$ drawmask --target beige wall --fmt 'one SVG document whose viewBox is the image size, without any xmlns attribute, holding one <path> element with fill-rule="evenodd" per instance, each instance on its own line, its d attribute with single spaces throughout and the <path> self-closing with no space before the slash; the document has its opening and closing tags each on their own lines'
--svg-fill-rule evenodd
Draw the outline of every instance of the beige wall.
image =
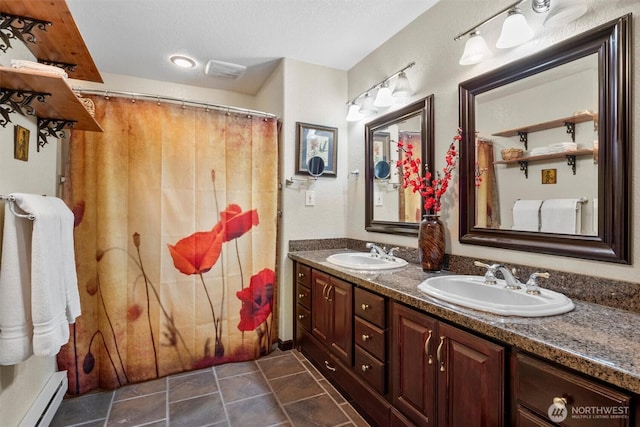
<svg viewBox="0 0 640 427">
<path fill-rule="evenodd" d="M 636 70 L 632 75 L 632 93 L 638 94 L 638 75 L 640 56 L 636 54 L 640 42 L 640 28 L 637 17 L 640 12 L 640 3 L 636 0 L 587 0 L 591 10 L 575 22 L 553 30 L 544 29 L 538 32 L 535 39 L 521 46 L 501 52 L 485 63 L 469 66 L 459 66 L 458 61 L 464 47 L 464 40 L 454 41 L 454 37 L 510 4 L 510 0 L 442 0 L 349 71 L 349 97 L 353 97 L 411 61 L 416 61 L 416 66 L 408 70 L 407 74 L 415 91 L 414 100 L 434 93 L 436 160 L 440 162 L 438 169 L 443 166 L 446 149 L 458 125 L 458 83 L 540 50 L 582 32 L 631 12 L 635 15 L 632 30 L 634 51 L 632 69 Z M 447 226 L 449 239 L 446 252 L 463 256 L 484 258 L 509 263 L 516 263 L 596 276 L 636 282 L 640 275 L 634 267 L 640 260 L 640 251 L 637 251 L 640 234 L 634 232 L 633 241 L 634 253 L 632 265 L 620 265 L 553 256 L 459 244 L 458 238 L 457 178 L 443 208 L 443 218 Z M 350 189 L 348 216 L 348 237 L 416 247 L 416 239 L 368 232 L 364 231 L 364 185 Z M 363 170 L 364 122 L 349 123 L 349 168 Z M 634 212 L 640 208 L 640 174 L 635 174 L 632 178 Z M 640 115 L 633 114 L 632 129 L 640 129 Z M 490 32 L 499 32 L 490 26 L 484 31 L 488 44 L 492 46 Z M 640 152 L 634 146 L 632 164 L 640 164 Z M 633 218 L 632 230 L 640 230 L 640 215 Z M 634 95 L 632 111 L 639 112 L 639 97 Z M 634 130 L 630 143 L 635 146 L 639 140 Z"/>
</svg>

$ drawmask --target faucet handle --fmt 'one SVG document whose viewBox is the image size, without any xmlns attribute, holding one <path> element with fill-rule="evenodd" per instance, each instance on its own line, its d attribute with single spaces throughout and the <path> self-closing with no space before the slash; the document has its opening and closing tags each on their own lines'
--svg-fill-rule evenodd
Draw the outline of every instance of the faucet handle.
<svg viewBox="0 0 640 427">
<path fill-rule="evenodd" d="M 474 263 L 475 266 L 486 268 L 487 270 L 484 276 L 484 284 L 491 285 L 495 285 L 497 284 L 497 280 L 495 276 L 495 272 L 498 265 L 498 264 L 489 265 L 476 260 Z"/>
<path fill-rule="evenodd" d="M 533 272 L 526 283 L 526 293 L 534 295 L 539 295 L 540 293 L 539 287 L 536 279 L 540 277 L 545 278 L 549 278 L 550 274 L 547 272 Z"/>
<path fill-rule="evenodd" d="M 387 253 L 390 258 L 391 256 L 391 258 L 395 256 L 394 252 L 400 249 L 398 248 L 400 247 L 394 247 L 390 249 L 389 249 Z"/>
</svg>

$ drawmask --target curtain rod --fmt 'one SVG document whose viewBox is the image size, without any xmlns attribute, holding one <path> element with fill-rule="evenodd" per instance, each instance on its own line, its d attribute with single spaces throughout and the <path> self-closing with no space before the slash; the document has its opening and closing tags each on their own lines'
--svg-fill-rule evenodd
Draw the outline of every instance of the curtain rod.
<svg viewBox="0 0 640 427">
<path fill-rule="evenodd" d="M 267 118 L 271 118 L 278 119 L 275 114 L 254 110 L 237 107 L 227 106 L 204 102 L 177 98 L 168 96 L 115 90 L 101 90 L 95 89 L 73 88 L 74 92 L 83 94 L 102 95 L 107 99 L 111 96 L 122 97 L 131 97 L 133 102 L 136 99 L 146 99 L 159 102 L 162 101 L 187 106 L 196 106 L 219 111 L 231 113 L 246 114 L 250 116 L 261 116 Z"/>
</svg>

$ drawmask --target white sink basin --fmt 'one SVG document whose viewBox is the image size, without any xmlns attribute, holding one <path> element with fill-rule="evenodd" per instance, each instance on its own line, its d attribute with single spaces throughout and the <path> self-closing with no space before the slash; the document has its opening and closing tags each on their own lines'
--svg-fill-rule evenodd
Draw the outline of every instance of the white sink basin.
<svg viewBox="0 0 640 427">
<path fill-rule="evenodd" d="M 327 258 L 328 262 L 341 267 L 358 270 L 372 270 L 372 271 L 393 269 L 403 267 L 409 264 L 408 262 L 402 259 L 395 257 L 391 259 L 384 259 L 369 253 L 357 252 L 351 253 L 341 253 L 332 255 Z"/>
<path fill-rule="evenodd" d="M 527 294 L 524 289 L 515 290 L 505 289 L 505 281 L 498 279 L 496 285 L 485 285 L 483 276 L 452 275 L 429 278 L 417 286 L 419 290 L 438 299 L 462 306 L 501 315 L 511 316 L 536 317 L 555 315 L 572 311 L 575 305 L 565 295 L 546 289 L 540 289 L 540 295 Z"/>
</svg>

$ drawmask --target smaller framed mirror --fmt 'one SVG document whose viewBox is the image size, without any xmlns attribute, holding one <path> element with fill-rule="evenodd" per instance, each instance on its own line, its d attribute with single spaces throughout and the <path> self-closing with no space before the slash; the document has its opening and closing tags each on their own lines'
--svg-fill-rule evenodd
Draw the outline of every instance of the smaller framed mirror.
<svg viewBox="0 0 640 427">
<path fill-rule="evenodd" d="M 404 189 L 402 185 L 402 174 L 397 165 L 398 160 L 402 160 L 402 152 L 398 150 L 398 142 L 411 143 L 414 147 L 414 155 L 422 159 L 422 175 L 425 171 L 425 165 L 431 163 L 433 158 L 433 94 L 421 100 L 373 120 L 365 125 L 365 230 L 373 232 L 417 236 L 419 224 L 424 213 L 423 205 L 420 195 L 413 192 L 410 188 Z"/>
</svg>

